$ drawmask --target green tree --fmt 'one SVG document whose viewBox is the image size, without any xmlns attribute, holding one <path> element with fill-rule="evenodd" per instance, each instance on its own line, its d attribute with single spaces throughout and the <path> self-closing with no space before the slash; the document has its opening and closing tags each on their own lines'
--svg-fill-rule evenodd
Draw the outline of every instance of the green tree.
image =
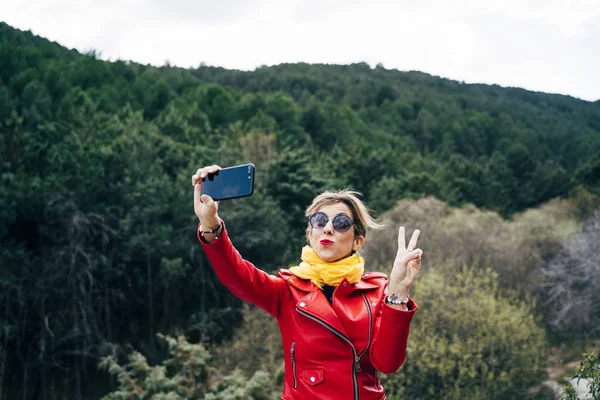
<svg viewBox="0 0 600 400">
<path fill-rule="evenodd" d="M 279 237 L 278 241 L 285 244 L 285 249 L 278 252 L 279 263 L 285 264 L 298 261 L 300 250 L 306 242 L 304 235 L 307 223 L 304 214 L 305 209 L 316 195 L 329 187 L 330 180 L 317 172 L 321 164 L 315 161 L 315 156 L 308 150 L 303 148 L 297 149 L 287 148 L 279 152 L 270 170 L 267 186 L 268 192 L 276 202 L 283 215 L 282 219 L 288 227 L 286 231 L 286 237 Z"/>
<path fill-rule="evenodd" d="M 573 379 L 579 381 L 582 379 L 588 380 L 587 386 L 589 389 L 588 397 L 592 400 L 600 400 L 600 359 L 597 358 L 594 353 L 583 353 L 583 359 L 578 367 Z M 565 395 L 562 399 L 569 400 L 578 400 L 579 398 L 577 394 L 571 385 L 565 385 Z"/>
<path fill-rule="evenodd" d="M 578 180 L 586 185 L 594 194 L 600 195 L 600 157 L 596 156 L 596 157 L 589 159 L 585 162 L 580 165 L 575 172 L 575 174 Z"/>
<path fill-rule="evenodd" d="M 144 356 L 137 352 L 130 353 L 128 360 L 124 365 L 119 364 L 115 358 L 110 356 L 102 359 L 99 365 L 117 378 L 119 388 L 105 396 L 102 400 L 123 400 L 127 399 L 138 400 L 152 399 L 161 400 L 183 400 L 188 399 L 211 400 L 272 400 L 277 399 L 270 392 L 270 377 L 266 372 L 256 371 L 252 377 L 247 378 L 238 370 L 234 370 L 230 375 L 220 376 L 215 368 L 210 365 L 210 353 L 200 344 L 191 344 L 181 335 L 177 339 L 159 334 L 158 336 L 167 342 L 169 354 L 162 365 L 150 366 Z"/>
<path fill-rule="evenodd" d="M 540 383 L 545 376 L 546 350 L 547 343 L 544 332 L 535 319 L 531 305 L 506 296 L 498 288 L 496 275 L 489 269 L 478 270 L 466 267 L 462 269 L 430 270 L 418 282 L 413 295 L 422 311 L 412 322 L 406 362 L 399 373 L 387 376 L 383 383 L 389 398 L 430 399 L 434 398 L 455 399 L 506 399 L 527 398 L 528 389 Z"/>
</svg>

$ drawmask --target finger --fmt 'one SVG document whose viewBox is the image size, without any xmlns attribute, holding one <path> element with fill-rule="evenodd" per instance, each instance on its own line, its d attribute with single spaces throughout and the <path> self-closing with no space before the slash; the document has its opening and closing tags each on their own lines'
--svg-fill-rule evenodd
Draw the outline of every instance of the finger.
<svg viewBox="0 0 600 400">
<path fill-rule="evenodd" d="M 421 264 L 422 258 L 420 254 L 417 257 L 409 261 L 408 264 L 407 275 L 412 276 L 414 277 L 419 271 L 421 267 Z"/>
<path fill-rule="evenodd" d="M 199 215 L 202 203 L 201 200 L 201 185 L 202 184 L 198 183 L 194 185 L 194 208 L 196 215 L 200 216 Z"/>
<path fill-rule="evenodd" d="M 406 276 L 406 279 L 412 283 L 415 279 L 417 275 L 420 271 L 420 267 L 415 266 L 411 266 L 411 268 L 408 268 Z"/>
<path fill-rule="evenodd" d="M 398 238 L 398 251 L 406 249 L 405 240 L 405 229 L 402 225 L 399 229 Z"/>
<path fill-rule="evenodd" d="M 202 169 L 198 169 L 194 175 L 192 177 L 192 185 L 194 186 L 200 178 L 201 170 Z"/>
<path fill-rule="evenodd" d="M 407 249 L 408 251 L 412 251 L 416 248 L 417 242 L 420 232 L 418 229 L 414 231 L 408 246 Z"/>
<path fill-rule="evenodd" d="M 194 186 L 199 183 L 201 183 L 202 179 L 200 178 L 200 174 L 197 174 L 192 176 L 192 185 Z"/>
<path fill-rule="evenodd" d="M 209 171 L 209 168 L 211 167 L 205 167 L 200 170 L 200 178 L 204 178 L 208 175 Z"/>
<path fill-rule="evenodd" d="M 213 165 L 208 168 L 208 172 L 212 174 L 212 173 L 216 173 L 217 171 L 221 169 L 221 167 L 217 165 Z"/>
<path fill-rule="evenodd" d="M 415 267 L 420 268 L 422 258 L 420 257 L 422 256 L 419 256 L 409 261 L 409 264 L 412 266 L 417 266 Z"/>
</svg>

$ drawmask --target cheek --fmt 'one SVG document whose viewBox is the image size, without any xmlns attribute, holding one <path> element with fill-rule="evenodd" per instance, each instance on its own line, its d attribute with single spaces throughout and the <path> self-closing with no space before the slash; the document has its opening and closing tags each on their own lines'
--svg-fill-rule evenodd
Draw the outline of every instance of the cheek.
<svg viewBox="0 0 600 400">
<path fill-rule="evenodd" d="M 308 238 L 308 240 L 312 247 L 314 247 L 314 245 L 317 241 L 318 243 L 318 233 L 315 232 L 311 230 L 309 233 Z"/>
<path fill-rule="evenodd" d="M 351 236 L 347 237 L 344 237 L 343 240 L 340 241 L 340 243 L 343 243 L 344 247 L 353 248 L 354 246 L 354 238 Z"/>
</svg>

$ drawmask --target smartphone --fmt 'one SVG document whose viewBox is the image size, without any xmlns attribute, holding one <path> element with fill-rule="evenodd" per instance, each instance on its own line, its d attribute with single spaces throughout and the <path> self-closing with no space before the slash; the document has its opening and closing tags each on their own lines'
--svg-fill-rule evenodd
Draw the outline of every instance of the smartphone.
<svg viewBox="0 0 600 400">
<path fill-rule="evenodd" d="M 245 197 L 252 195 L 254 187 L 254 182 L 255 166 L 251 163 L 224 168 L 202 179 L 201 190 L 201 194 L 207 194 L 215 200 L 224 200 Z"/>
</svg>

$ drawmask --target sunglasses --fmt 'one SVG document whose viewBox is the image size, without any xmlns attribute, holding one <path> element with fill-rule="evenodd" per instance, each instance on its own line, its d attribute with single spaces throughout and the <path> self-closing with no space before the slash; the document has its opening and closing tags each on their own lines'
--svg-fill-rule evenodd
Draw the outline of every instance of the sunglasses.
<svg viewBox="0 0 600 400">
<path fill-rule="evenodd" d="M 334 229 L 339 232 L 345 232 L 349 230 L 354 224 L 352 220 L 348 215 L 344 214 L 339 214 L 331 219 Z M 316 212 L 309 217 L 309 223 L 313 229 L 323 229 L 328 223 L 330 219 L 325 213 L 321 212 Z"/>
</svg>

